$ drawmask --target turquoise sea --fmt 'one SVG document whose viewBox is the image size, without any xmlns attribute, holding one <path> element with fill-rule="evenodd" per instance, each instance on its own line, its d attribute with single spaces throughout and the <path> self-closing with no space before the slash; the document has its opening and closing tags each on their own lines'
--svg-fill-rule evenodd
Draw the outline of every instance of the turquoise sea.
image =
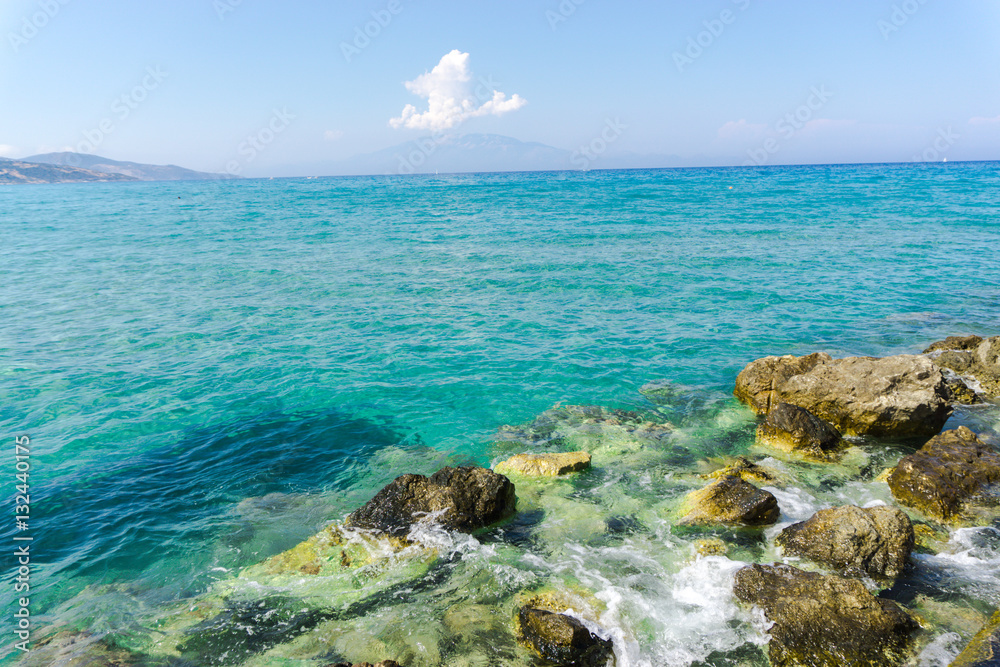
<svg viewBox="0 0 1000 667">
<path fill-rule="evenodd" d="M 165 618 L 250 566 L 294 546 L 360 505 L 397 474 L 432 472 L 446 464 L 490 465 L 512 451 L 497 434 L 559 405 L 631 410 L 674 428 L 669 455 L 644 458 L 628 447 L 595 447 L 594 470 L 564 489 L 551 487 L 551 516 L 540 510 L 504 531 L 440 546 L 450 567 L 366 600 L 363 617 L 326 620 L 307 631 L 330 652 L 263 643 L 218 659 L 150 651 L 146 664 L 326 665 L 336 659 L 406 658 L 409 665 L 531 664 L 509 636 L 508 610 L 518 592 L 551 585 L 578 591 L 586 618 L 615 638 L 619 665 L 763 664 L 762 629 L 733 600 L 727 583 L 739 563 L 776 558 L 766 540 L 717 557 L 697 559 L 688 538 L 671 530 L 667 504 L 695 483 L 686 478 L 711 458 L 747 453 L 753 441 L 753 416 L 731 397 L 735 376 L 746 363 L 765 355 L 825 351 L 837 356 L 915 353 L 950 334 L 1000 334 L 1000 163 L 741 168 L 22 186 L 0 189 L 0 387 L 8 518 L 1 523 L 4 665 L 16 662 L 14 535 L 30 535 L 33 642 L 57 629 L 131 650 L 155 646 Z M 954 533 L 952 555 L 917 558 L 912 589 L 922 595 L 932 579 L 969 624 L 1000 603 L 1000 529 Z M 777 493 L 786 525 L 839 498 L 861 503 L 890 498 L 873 477 L 906 450 L 865 447 L 859 478 L 789 487 Z M 947 664 L 970 634 L 966 624 L 944 621 L 924 637 L 918 665 Z M 30 519 L 27 533 L 15 527 L 15 436 L 30 436 Z M 957 411 L 947 428 L 965 423 L 997 443 L 1000 407 L 989 404 Z M 606 535 L 587 521 L 632 516 L 628 535 Z M 484 629 L 472 633 L 453 617 L 462 604 Z M 654 395 L 638 390 L 651 381 L 662 389 Z"/>
</svg>

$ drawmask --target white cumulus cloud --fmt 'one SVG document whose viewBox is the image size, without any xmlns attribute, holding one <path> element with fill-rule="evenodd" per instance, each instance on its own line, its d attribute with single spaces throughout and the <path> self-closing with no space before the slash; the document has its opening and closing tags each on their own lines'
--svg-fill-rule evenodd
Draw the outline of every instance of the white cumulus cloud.
<svg viewBox="0 0 1000 667">
<path fill-rule="evenodd" d="M 528 102 L 516 93 L 509 98 L 506 94 L 493 88 L 489 82 L 482 79 L 474 81 L 469 66 L 469 54 L 454 49 L 442 58 L 434 68 L 411 81 L 405 82 L 405 87 L 414 94 L 427 100 L 428 108 L 420 113 L 414 105 L 407 104 L 399 117 L 389 119 L 390 127 L 429 130 L 442 130 L 451 128 L 470 118 L 491 115 L 498 116 L 522 107 Z"/>
</svg>

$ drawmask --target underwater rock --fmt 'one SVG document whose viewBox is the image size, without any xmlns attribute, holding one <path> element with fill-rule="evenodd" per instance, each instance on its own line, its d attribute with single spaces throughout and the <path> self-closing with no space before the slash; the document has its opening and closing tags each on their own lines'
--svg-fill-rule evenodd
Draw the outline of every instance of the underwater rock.
<svg viewBox="0 0 1000 667">
<path fill-rule="evenodd" d="M 825 459 L 837 449 L 842 440 L 840 432 L 828 423 L 820 419 L 804 408 L 788 403 L 780 402 L 772 407 L 763 423 L 758 426 L 756 433 L 756 441 L 760 444 L 787 452 L 798 452 L 814 458 Z"/>
<path fill-rule="evenodd" d="M 34 640 L 28 652 L 23 654 L 17 663 L 18 667 L 51 667 L 55 665 L 66 667 L 86 667 L 93 666 L 124 667 L 145 664 L 141 656 L 133 654 L 123 649 L 109 647 L 103 640 L 104 633 L 99 634 L 62 630 L 50 636 Z"/>
<path fill-rule="evenodd" d="M 335 663 L 328 666 L 329 667 L 402 667 L 395 660 L 385 660 L 377 663 L 373 664 L 367 662 L 350 664 L 351 663 Z"/>
<path fill-rule="evenodd" d="M 740 456 L 732 463 L 724 467 L 700 476 L 706 479 L 715 479 L 727 476 L 735 476 L 747 482 L 756 482 L 770 484 L 778 483 L 779 479 L 775 473 L 743 456 Z"/>
<path fill-rule="evenodd" d="M 984 392 L 991 397 L 1000 396 L 1000 335 L 984 339 L 977 336 L 951 337 L 933 344 L 925 350 L 925 354 L 939 352 L 933 359 L 933 363 L 940 367 L 949 369 L 961 375 L 972 378 L 977 381 Z"/>
<path fill-rule="evenodd" d="M 832 357 L 825 353 L 813 353 L 802 357 L 795 357 L 791 355 L 765 357 L 749 363 L 737 376 L 734 394 L 740 401 L 746 403 L 759 415 L 766 415 L 773 406 L 781 400 L 776 392 L 783 383 L 792 377 L 809 371 L 818 365 L 832 361 Z"/>
<path fill-rule="evenodd" d="M 785 553 L 802 556 L 850 574 L 861 574 L 877 577 L 894 578 L 902 572 L 915 542 L 914 532 L 910 519 L 900 509 L 884 506 L 861 508 L 854 505 L 817 511 L 808 521 L 794 524 L 783 530 L 775 540 L 784 548 Z"/>
<path fill-rule="evenodd" d="M 1000 664 L 1000 611 L 997 611 L 983 628 L 972 639 L 969 643 L 950 665 L 950 667 L 994 667 Z"/>
<path fill-rule="evenodd" d="M 776 498 L 770 492 L 760 489 L 736 476 L 727 475 L 701 489 L 688 494 L 683 503 L 683 518 L 678 522 L 683 525 L 736 524 L 751 526 L 759 526 L 772 524 L 778 519 L 780 512 Z"/>
<path fill-rule="evenodd" d="M 524 606 L 519 609 L 518 618 L 520 639 L 543 658 L 567 666 L 604 667 L 612 654 L 612 642 L 596 636 L 575 618 L 533 607 Z"/>
<path fill-rule="evenodd" d="M 814 667 L 841 667 L 845 665 L 896 665 L 904 660 L 912 632 L 918 628 L 916 622 L 894 602 L 874 597 L 860 581 L 808 572 L 783 564 L 769 565 L 752 565 L 738 571 L 735 576 L 734 593 L 739 600 L 761 607 L 773 625 L 767 632 L 772 636 L 767 649 L 773 667 L 807 665 Z"/>
<path fill-rule="evenodd" d="M 515 487 L 507 478 L 488 469 L 471 467 L 445 467 L 429 477 L 411 474 L 400 476 L 381 490 L 370 501 L 347 517 L 346 526 L 368 529 L 391 535 L 404 535 L 422 516 L 433 513 L 435 522 L 448 529 L 463 532 L 471 532 L 506 519 L 515 512 Z"/>
<path fill-rule="evenodd" d="M 920 450 L 903 458 L 889 476 L 887 481 L 894 497 L 900 502 L 929 516 L 948 523 L 961 523 L 960 514 L 987 492 L 990 485 L 1000 482 L 1000 453 L 980 440 L 969 428 L 962 426 L 957 429 L 947 431 L 929 440 Z"/>
<path fill-rule="evenodd" d="M 585 452 L 575 452 L 536 454 L 518 454 L 496 465 L 494 469 L 498 474 L 507 474 L 514 473 L 529 476 L 560 476 L 583 470 L 591 466 L 591 455 Z"/>
<path fill-rule="evenodd" d="M 912 355 L 899 355 L 885 358 L 855 357 L 833 360 L 826 355 L 804 357 L 768 357 L 751 363 L 738 375 L 735 395 L 763 415 L 779 402 L 787 402 L 806 409 L 814 415 L 828 422 L 843 434 L 894 437 L 932 436 L 939 432 L 952 412 L 948 402 L 949 394 L 943 374 L 928 358 Z"/>
</svg>

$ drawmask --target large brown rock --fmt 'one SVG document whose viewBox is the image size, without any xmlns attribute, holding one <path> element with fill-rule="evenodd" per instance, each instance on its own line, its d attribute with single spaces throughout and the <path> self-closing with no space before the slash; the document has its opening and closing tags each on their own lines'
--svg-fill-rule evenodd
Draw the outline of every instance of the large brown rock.
<svg viewBox="0 0 1000 667">
<path fill-rule="evenodd" d="M 887 480 L 894 497 L 900 502 L 938 520 L 951 523 L 962 523 L 962 513 L 988 492 L 990 486 L 1000 482 L 1000 453 L 982 441 L 969 429 L 963 426 L 940 434 L 929 441 L 918 451 L 902 458 Z"/>
<path fill-rule="evenodd" d="M 520 608 L 518 616 L 520 639 L 535 651 L 538 655 L 559 665 L 587 667 L 604 667 L 612 654 L 612 642 L 601 638 L 592 633 L 578 620 L 566 615 L 531 607 L 525 606 Z"/>
<path fill-rule="evenodd" d="M 972 639 L 960 654 L 955 659 L 949 667 L 997 667 L 1000 663 L 1000 611 L 997 611 L 987 623 Z"/>
<path fill-rule="evenodd" d="M 507 478 L 488 469 L 471 467 L 445 467 L 429 477 L 411 474 L 402 475 L 386 486 L 366 504 L 347 517 L 346 525 L 398 536 L 407 533 L 412 525 L 428 514 L 435 513 L 435 522 L 449 529 L 464 532 L 471 532 L 507 518 L 515 512 L 515 487 Z"/>
<path fill-rule="evenodd" d="M 729 524 L 752 526 L 770 525 L 777 521 L 780 511 L 776 498 L 770 492 L 760 489 L 738 477 L 733 475 L 726 475 L 705 487 L 689 494 L 684 500 L 680 523 L 684 525 Z"/>
<path fill-rule="evenodd" d="M 789 378 L 809 371 L 820 364 L 829 362 L 833 359 L 827 353 L 813 353 L 799 358 L 789 355 L 764 357 L 748 364 L 737 376 L 734 394 L 739 400 L 747 404 L 759 415 L 766 415 L 773 406 L 781 400 L 777 393 L 779 387 Z"/>
<path fill-rule="evenodd" d="M 804 408 L 788 403 L 781 402 L 774 405 L 768 413 L 766 419 L 757 427 L 756 440 L 760 444 L 788 452 L 795 452 L 817 459 L 828 459 L 838 448 L 842 440 L 841 434 L 830 424 L 820 419 Z"/>
<path fill-rule="evenodd" d="M 977 381 L 982 391 L 991 396 L 1000 396 L 1000 335 L 984 339 L 977 336 L 950 337 L 944 341 L 940 341 L 931 345 L 924 353 L 937 353 L 933 358 L 933 362 L 940 367 L 950 369 L 963 376 L 970 377 Z"/>
<path fill-rule="evenodd" d="M 911 634 L 918 626 L 913 619 L 892 601 L 876 598 L 857 580 L 806 572 L 787 565 L 752 565 L 738 571 L 735 576 L 734 593 L 738 599 L 762 608 L 768 620 L 773 621 L 768 649 L 772 667 L 808 666 L 812 667 L 879 666 L 897 665 L 905 658 Z"/>
<path fill-rule="evenodd" d="M 951 413 L 948 388 L 941 372 L 928 358 L 914 355 L 900 355 L 886 358 L 856 357 L 834 360 L 825 355 L 797 358 L 770 357 L 750 363 L 737 379 L 737 397 L 749 403 L 758 413 L 762 414 L 781 401 L 804 408 L 845 434 L 893 437 L 931 436 L 938 433 Z"/>
<path fill-rule="evenodd" d="M 783 530 L 776 540 L 786 553 L 801 556 L 829 566 L 850 575 L 866 575 L 876 577 L 894 578 L 903 571 L 915 541 L 914 531 L 910 519 L 900 509 L 884 506 L 861 508 L 854 505 L 817 511 L 808 521 L 794 524 Z"/>
</svg>

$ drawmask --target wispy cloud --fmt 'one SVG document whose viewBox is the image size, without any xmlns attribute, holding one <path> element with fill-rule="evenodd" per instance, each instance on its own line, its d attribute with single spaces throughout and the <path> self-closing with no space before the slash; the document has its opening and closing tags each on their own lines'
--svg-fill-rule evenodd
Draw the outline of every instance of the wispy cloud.
<svg viewBox="0 0 1000 667">
<path fill-rule="evenodd" d="M 478 86 L 474 87 L 469 62 L 470 55 L 453 49 L 431 70 L 411 81 L 405 82 L 405 87 L 412 93 L 427 100 L 428 108 L 420 113 L 414 105 L 407 104 L 399 117 L 389 119 L 390 127 L 429 130 L 442 130 L 451 128 L 470 118 L 492 115 L 498 116 L 523 107 L 528 101 L 516 94 L 508 98 L 505 93 L 492 89 L 481 79 Z"/>
<path fill-rule="evenodd" d="M 979 116 L 970 118 L 971 119 L 967 122 L 971 125 L 987 126 L 994 125 L 1000 125 L 1000 115 L 992 118 Z"/>
</svg>

